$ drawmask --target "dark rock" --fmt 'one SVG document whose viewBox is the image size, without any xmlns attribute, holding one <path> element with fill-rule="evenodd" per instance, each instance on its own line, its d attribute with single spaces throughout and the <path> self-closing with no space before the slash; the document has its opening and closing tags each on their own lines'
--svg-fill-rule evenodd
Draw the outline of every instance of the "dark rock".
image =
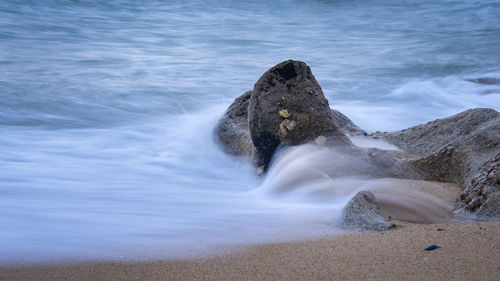
<svg viewBox="0 0 500 281">
<path fill-rule="evenodd" d="M 321 88 L 313 76 L 309 67 L 303 62 L 289 60 L 275 66 L 262 75 L 255 85 L 249 101 L 248 114 L 248 121 L 251 139 L 256 149 L 257 166 L 266 167 L 278 145 L 299 145 L 314 140 L 320 136 L 327 137 L 327 145 L 351 145 L 349 139 L 339 130 L 335 124 L 332 112 Z M 291 116 L 285 119 L 280 113 L 283 109 Z"/>
<path fill-rule="evenodd" d="M 228 108 L 217 124 L 215 130 L 215 134 L 223 150 L 227 153 L 237 156 L 248 156 L 253 159 L 255 149 L 250 136 L 248 125 L 248 107 L 250 96 L 252 92 L 248 91 L 236 99 Z M 333 119 L 334 124 L 345 134 L 354 135 L 359 135 L 365 133 L 365 132 L 353 123 L 348 117 L 336 110 L 332 109 Z M 321 145 L 326 145 L 327 137 L 321 136 L 316 142 Z M 291 117 L 287 109 L 278 113 L 285 119 Z M 305 118 L 302 114 L 299 118 L 303 119 Z"/>
<path fill-rule="evenodd" d="M 254 147 L 249 136 L 248 119 L 248 104 L 252 92 L 248 91 L 236 99 L 228 108 L 223 116 L 219 121 L 215 129 L 215 133 L 224 151 L 232 155 L 253 157 L 254 151 Z"/>
<path fill-rule="evenodd" d="M 375 231 L 381 231 L 388 230 L 394 226 L 390 223 L 385 221 L 381 214 L 377 203 L 374 194 L 368 191 L 361 191 L 356 194 L 348 203 L 344 209 L 342 215 L 343 227 L 347 229 Z"/>
<path fill-rule="evenodd" d="M 464 80 L 471 82 L 478 84 L 493 85 L 500 85 L 500 79 L 496 78 L 492 78 L 484 77 L 485 78 L 467 79 Z"/>
</svg>

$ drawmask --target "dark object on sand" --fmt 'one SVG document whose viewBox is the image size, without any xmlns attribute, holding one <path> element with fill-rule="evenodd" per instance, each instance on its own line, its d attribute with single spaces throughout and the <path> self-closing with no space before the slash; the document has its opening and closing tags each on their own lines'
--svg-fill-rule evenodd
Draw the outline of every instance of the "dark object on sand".
<svg viewBox="0 0 500 281">
<path fill-rule="evenodd" d="M 423 250 L 427 251 L 431 251 L 442 247 L 439 245 L 431 245 L 429 246 Z"/>
<path fill-rule="evenodd" d="M 444 231 L 446 230 L 442 228 L 438 228 L 437 231 Z"/>
</svg>

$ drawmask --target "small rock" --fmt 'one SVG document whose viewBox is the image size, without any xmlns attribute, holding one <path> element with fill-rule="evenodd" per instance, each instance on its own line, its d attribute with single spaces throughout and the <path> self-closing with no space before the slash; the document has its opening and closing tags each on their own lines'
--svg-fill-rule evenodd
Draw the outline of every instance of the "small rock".
<svg viewBox="0 0 500 281">
<path fill-rule="evenodd" d="M 343 227 L 347 229 L 375 231 L 383 231 L 394 227 L 392 224 L 384 220 L 380 213 L 374 194 L 368 191 L 361 191 L 356 194 L 348 203 L 344 209 L 342 215 L 343 223 Z"/>
<path fill-rule="evenodd" d="M 439 245 L 433 244 L 435 245 L 431 245 L 424 249 L 426 251 L 431 251 L 442 247 Z"/>
</svg>

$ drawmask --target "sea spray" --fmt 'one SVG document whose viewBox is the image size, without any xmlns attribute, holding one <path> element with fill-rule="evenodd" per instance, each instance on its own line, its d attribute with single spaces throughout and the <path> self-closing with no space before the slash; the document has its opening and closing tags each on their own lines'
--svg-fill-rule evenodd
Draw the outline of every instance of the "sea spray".
<svg viewBox="0 0 500 281">
<path fill-rule="evenodd" d="M 213 129 L 225 106 L 214 106 L 198 112 L 176 115 L 164 120 L 151 119 L 144 123 L 111 128 L 64 129 L 50 130 L 21 127 L 5 131 L 0 143 L 11 148 L 1 155 L 0 159 L 10 165 L 4 165 L 0 176 L 1 212 L 0 229 L 0 263 L 27 262 L 54 262 L 64 260 L 133 260 L 149 258 L 176 258 L 199 254 L 214 246 L 277 242 L 337 232 L 331 225 L 331 207 L 303 202 L 284 204 L 268 196 L 253 192 L 260 180 L 249 162 L 225 154 L 213 140 Z M 31 153 L 23 153 L 28 146 Z"/>
<path fill-rule="evenodd" d="M 347 153 L 343 149 L 329 148 L 311 144 L 286 149 L 278 155 L 259 189 L 269 196 L 286 200 L 302 200 L 324 204 L 330 204 L 337 207 L 332 214 L 337 220 L 339 218 L 342 208 L 357 192 L 364 190 L 374 192 L 383 214 L 388 217 L 416 222 L 431 223 L 446 221 L 450 218 L 452 206 L 449 201 L 449 197 L 445 199 L 441 193 L 452 193 L 457 191 L 448 191 L 438 184 L 422 181 L 375 177 L 381 168 Z"/>
</svg>

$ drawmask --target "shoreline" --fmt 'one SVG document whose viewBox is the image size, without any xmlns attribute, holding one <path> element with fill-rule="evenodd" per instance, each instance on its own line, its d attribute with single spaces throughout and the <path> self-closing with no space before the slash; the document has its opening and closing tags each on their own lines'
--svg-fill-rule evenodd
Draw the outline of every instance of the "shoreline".
<svg viewBox="0 0 500 281">
<path fill-rule="evenodd" d="M 214 255 L 195 257 L 190 259 L 123 262 L 79 262 L 75 263 L 22 266 L 13 265 L 0 267 L 0 280 L 233 280 L 238 279 L 261 280 L 312 280 L 327 279 L 358 280 L 375 279 L 440 280 L 444 279 L 465 280 L 494 280 L 500 273 L 500 221 L 460 221 L 438 224 L 416 224 L 397 221 L 396 229 L 383 232 L 360 232 L 328 236 L 315 239 L 240 247 L 236 246 L 221 250 Z M 437 243 L 443 247 L 432 251 L 423 251 L 424 247 Z"/>
</svg>

